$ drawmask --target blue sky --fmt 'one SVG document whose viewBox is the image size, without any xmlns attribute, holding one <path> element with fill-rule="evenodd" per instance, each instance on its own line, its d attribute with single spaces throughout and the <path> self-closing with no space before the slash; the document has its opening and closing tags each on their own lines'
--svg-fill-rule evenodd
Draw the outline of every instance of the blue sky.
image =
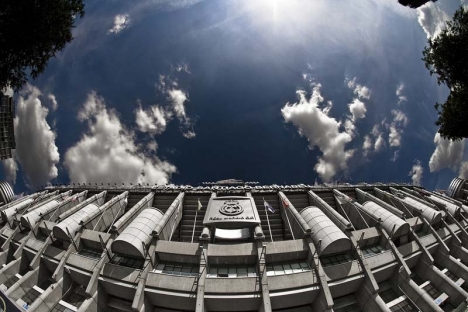
<svg viewBox="0 0 468 312">
<path fill-rule="evenodd" d="M 17 109 L 15 128 L 18 147 L 14 159 L 3 162 L 2 177 L 13 183 L 17 192 L 28 191 L 49 183 L 159 183 L 192 184 L 229 178 L 272 184 L 295 183 L 401 181 L 419 183 L 429 189 L 446 188 L 453 177 L 460 175 L 468 178 L 468 153 L 465 141 L 453 142 L 439 139 L 434 122 L 437 118 L 433 105 L 446 99 L 449 91 L 428 74 L 421 57 L 428 38 L 437 35 L 444 23 L 463 2 L 459 0 L 439 0 L 416 10 L 404 7 L 392 0 L 285 1 L 281 0 L 246 1 L 145 1 L 133 2 L 115 0 L 111 1 L 86 1 L 85 16 L 76 22 L 73 41 L 55 58 L 51 59 L 45 73 L 16 95 Z"/>
</svg>

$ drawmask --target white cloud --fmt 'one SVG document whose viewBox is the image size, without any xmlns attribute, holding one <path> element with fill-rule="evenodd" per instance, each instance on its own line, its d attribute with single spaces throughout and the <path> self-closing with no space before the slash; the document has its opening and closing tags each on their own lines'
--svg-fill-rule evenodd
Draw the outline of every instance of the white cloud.
<svg viewBox="0 0 468 312">
<path fill-rule="evenodd" d="M 405 87 L 406 86 L 402 83 L 401 82 L 398 86 L 397 84 L 396 94 L 398 98 L 398 104 L 400 104 L 407 101 L 407 97 L 403 95 L 403 91 Z"/>
<path fill-rule="evenodd" d="M 417 9 L 418 21 L 421 26 L 426 34 L 427 38 L 433 38 L 437 36 L 441 32 L 445 25 L 446 21 L 450 20 L 450 18 L 440 7 L 438 3 L 429 2 L 422 6 Z"/>
<path fill-rule="evenodd" d="M 439 133 L 436 133 L 434 140 L 436 147 L 429 161 L 429 167 L 431 172 L 436 172 L 440 170 L 445 168 L 449 168 L 456 172 L 458 167 L 459 167 L 463 157 L 464 147 L 464 139 L 460 141 L 455 141 L 444 139 L 441 137 Z"/>
<path fill-rule="evenodd" d="M 382 150 L 385 146 L 385 140 L 382 132 L 379 128 L 379 124 L 375 124 L 372 129 L 372 130 L 369 135 L 365 136 L 363 145 L 364 155 L 365 156 L 369 155 L 371 153 L 376 153 Z M 374 139 L 371 138 L 373 137 Z"/>
<path fill-rule="evenodd" d="M 370 99 L 371 93 L 370 89 L 367 87 L 356 83 L 356 77 L 355 77 L 351 80 L 346 79 L 345 81 L 350 89 L 353 89 L 354 94 L 358 95 L 359 98 L 364 99 Z"/>
<path fill-rule="evenodd" d="M 186 94 L 181 90 L 177 89 L 173 89 L 168 91 L 168 96 L 170 100 L 174 110 L 178 118 L 183 120 L 187 119 L 185 109 L 185 103 L 188 99 Z"/>
<path fill-rule="evenodd" d="M 349 105 L 349 109 L 352 115 L 353 122 L 354 121 L 356 121 L 358 119 L 364 118 L 367 110 L 364 103 L 362 102 L 358 99 L 354 99 L 352 103 L 350 104 Z"/>
<path fill-rule="evenodd" d="M 396 162 L 399 157 L 400 151 L 401 150 L 398 150 L 394 151 L 394 153 L 391 159 L 389 159 L 393 162 Z"/>
<path fill-rule="evenodd" d="M 141 105 L 135 110 L 136 121 L 139 131 L 152 134 L 160 134 L 165 131 L 167 125 L 166 116 L 166 112 L 160 107 L 156 105 L 148 108 L 150 109 L 144 110 L 142 109 Z"/>
<path fill-rule="evenodd" d="M 373 145 L 372 138 L 368 135 L 367 134 L 364 138 L 363 147 L 362 147 L 364 152 L 364 156 L 367 156 L 372 150 Z"/>
<path fill-rule="evenodd" d="M 399 131 L 401 130 L 394 125 L 396 124 L 392 124 L 389 128 L 390 132 L 389 133 L 389 142 L 390 146 L 395 147 L 397 147 L 401 145 L 401 135 L 402 131 Z"/>
<path fill-rule="evenodd" d="M 48 183 L 58 175 L 57 167 L 56 166 L 60 158 L 57 146 L 55 144 L 56 135 L 47 122 L 48 109 L 43 107 L 39 98 L 41 94 L 40 90 L 28 84 L 17 102 L 17 114 L 14 120 L 15 136 L 17 145 L 16 150 L 17 158 L 22 167 L 24 173 L 32 187 Z"/>
<path fill-rule="evenodd" d="M 468 161 L 466 161 L 461 163 L 459 173 L 459 177 L 464 179 L 468 179 Z"/>
<path fill-rule="evenodd" d="M 18 165 L 14 157 L 10 158 L 2 161 L 4 176 L 5 174 L 5 180 L 11 184 L 11 185 L 15 185 L 16 183 L 17 173 L 18 169 Z"/>
<path fill-rule="evenodd" d="M 156 90 L 166 96 L 167 101 L 163 107 L 157 105 L 151 106 L 146 109 L 142 109 L 141 103 L 135 112 L 136 116 L 136 121 L 139 131 L 150 134 L 151 135 L 160 134 L 165 131 L 167 124 L 176 117 L 179 122 L 182 135 L 187 138 L 194 138 L 196 135 L 193 129 L 193 121 L 187 115 L 185 105 L 189 100 L 188 93 L 180 88 L 177 81 L 168 76 L 160 75 L 158 83 L 156 83 Z M 182 71 L 189 73 L 187 65 L 178 65 L 172 69 L 178 72 Z"/>
<path fill-rule="evenodd" d="M 184 137 L 189 138 L 194 138 L 196 135 L 193 129 L 193 123 L 191 119 L 187 116 L 185 106 L 189 100 L 188 93 L 182 90 L 179 86 L 177 81 L 172 79 L 167 76 L 160 75 L 159 81 L 156 87 L 158 91 L 166 95 L 169 103 L 169 107 L 165 111 L 165 117 L 167 122 L 172 119 L 174 114 L 178 120 L 180 124 L 180 129 Z"/>
<path fill-rule="evenodd" d="M 403 128 L 407 126 L 408 120 L 407 116 L 401 111 L 399 110 L 392 110 L 393 120 L 393 122 L 389 125 L 386 126 L 389 128 L 389 142 L 390 146 L 395 147 L 397 147 L 401 145 L 401 136 L 403 132 Z"/>
<path fill-rule="evenodd" d="M 385 141 L 382 133 L 380 133 L 377 138 L 375 142 L 374 149 L 377 152 L 382 150 L 385 146 Z"/>
<path fill-rule="evenodd" d="M 319 104 L 323 102 L 323 98 L 320 93 L 320 84 L 314 86 L 312 94 L 309 100 L 306 99 L 306 93 L 303 91 L 297 91 L 299 102 L 292 104 L 287 103 L 281 110 L 283 116 L 286 122 L 291 122 L 298 128 L 298 132 L 307 138 L 311 149 L 318 147 L 323 154 L 318 160 L 318 162 L 314 168 L 324 181 L 330 181 L 336 174 L 339 171 L 347 169 L 347 162 L 355 150 L 346 150 L 345 145 L 352 140 L 352 135 L 346 132 L 340 132 L 340 122 L 324 113 Z"/>
<path fill-rule="evenodd" d="M 418 160 L 416 160 L 414 165 L 409 173 L 409 176 L 411 176 L 413 185 L 421 185 L 421 181 L 423 172 L 424 171 L 420 161 Z"/>
<path fill-rule="evenodd" d="M 47 98 L 51 101 L 51 106 L 53 111 L 55 111 L 58 107 L 58 103 L 56 99 L 55 95 L 51 94 L 48 94 Z"/>
<path fill-rule="evenodd" d="M 88 122 L 89 129 L 87 133 L 83 135 L 80 141 L 66 151 L 64 163 L 69 172 L 71 182 L 82 182 L 143 183 L 154 183 L 163 184 L 167 183 L 172 173 L 176 172 L 176 167 L 167 161 L 163 161 L 154 156 L 145 154 L 141 147 L 136 144 L 133 133 L 126 129 L 119 119 L 115 111 L 107 109 L 103 99 L 92 92 L 88 96 L 83 108 L 78 115 L 79 120 Z"/>
<path fill-rule="evenodd" d="M 116 34 L 120 32 L 127 27 L 128 27 L 130 22 L 130 18 L 128 14 L 119 14 L 114 17 L 114 23 L 113 27 L 109 30 L 110 33 L 114 33 Z"/>
</svg>

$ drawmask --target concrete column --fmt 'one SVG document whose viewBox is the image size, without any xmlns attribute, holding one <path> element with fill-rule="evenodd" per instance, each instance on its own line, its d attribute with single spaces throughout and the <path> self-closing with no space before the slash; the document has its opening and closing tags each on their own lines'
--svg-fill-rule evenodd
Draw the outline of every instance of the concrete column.
<svg viewBox="0 0 468 312">
<path fill-rule="evenodd" d="M 365 277 L 362 287 L 357 291 L 356 296 L 362 308 L 366 312 L 381 311 L 390 312 L 390 310 L 382 299 L 378 294 L 379 288 L 378 284 L 371 270 L 368 266 L 365 258 L 360 249 L 359 245 L 353 235 L 350 235 L 349 237 L 356 251 L 358 260 L 363 270 Z M 381 227 L 379 225 L 378 229 Z"/>
<path fill-rule="evenodd" d="M 454 306 L 458 306 L 468 298 L 468 293 L 459 286 L 446 275 L 440 271 L 436 266 L 432 266 L 432 271 L 436 274 L 432 274 L 433 278 L 434 284 L 438 286 L 441 291 L 445 292 L 449 296 L 449 300 Z"/>
<path fill-rule="evenodd" d="M 460 235 L 461 245 L 465 247 L 465 248 L 468 247 L 468 233 L 465 228 L 461 225 L 461 223 L 456 220 L 453 216 L 449 215 L 450 218 L 453 224 L 454 222 L 460 230 Z"/>
<path fill-rule="evenodd" d="M 95 293 L 94 296 L 87 299 L 83 302 L 77 311 L 80 312 L 97 312 L 99 311 L 99 307 L 97 303 L 97 293 Z"/>
<path fill-rule="evenodd" d="M 397 284 L 401 291 L 412 301 L 413 301 L 420 310 L 426 312 L 431 311 L 436 312 L 441 312 L 443 311 L 439 306 L 434 303 L 434 301 L 430 295 L 419 287 L 414 281 L 412 281 L 410 277 L 406 275 L 406 273 L 400 269 L 399 273 L 395 276 Z"/>
<path fill-rule="evenodd" d="M 61 300 L 62 294 L 62 290 L 63 278 L 59 282 L 54 284 L 49 287 L 35 300 L 33 304 L 29 307 L 28 312 L 47 312 L 51 311 L 55 304 Z"/>
<path fill-rule="evenodd" d="M 52 280 L 57 281 L 62 277 L 63 273 L 63 269 L 68 258 L 72 252 L 77 252 L 77 248 L 75 246 L 78 242 L 81 236 L 82 232 L 81 230 L 80 232 L 76 234 L 67 250 L 65 254 L 60 261 L 57 267 L 52 276 Z"/>
<path fill-rule="evenodd" d="M 448 253 L 444 250 L 441 251 L 441 252 L 449 254 L 456 258 L 460 258 L 460 259 L 464 264 L 468 264 L 468 249 L 462 246 L 456 247 L 454 246 L 450 251 L 450 253 Z"/>
<path fill-rule="evenodd" d="M 17 259 L 22 256 L 23 249 L 28 240 L 33 236 L 33 231 L 35 230 L 31 230 L 29 234 L 24 238 L 21 240 L 23 240 L 20 245 L 16 250 L 13 255 L 14 258 Z M 38 224 L 40 223 L 39 221 Z"/>
<path fill-rule="evenodd" d="M 432 264 L 434 261 L 434 259 L 423 243 L 422 243 L 420 239 L 415 233 L 413 229 L 414 228 L 410 228 L 410 235 L 413 241 L 414 240 L 416 242 L 419 248 L 423 253 L 422 258 L 428 263 Z"/>
<path fill-rule="evenodd" d="M 449 297 L 448 299 L 453 306 L 457 306 L 463 302 L 468 297 L 468 293 L 462 289 L 457 285 L 452 280 L 433 265 L 428 265 L 424 263 L 420 263 L 416 268 L 416 272 L 422 277 L 428 280 L 438 289 L 442 292 L 446 293 Z"/>
<path fill-rule="evenodd" d="M 456 260 L 453 256 L 445 254 L 440 252 L 436 252 L 435 257 L 437 263 L 443 267 L 448 269 L 451 273 L 458 277 L 463 279 L 467 285 L 468 283 L 468 267 L 459 261 Z"/>
<path fill-rule="evenodd" d="M 445 226 L 445 227 L 449 232 L 451 236 L 450 242 L 449 243 L 450 247 L 455 246 L 460 246 L 462 245 L 462 241 L 460 239 L 452 230 L 447 223 L 443 220 L 441 221 Z M 449 213 L 447 212 L 446 212 L 447 214 Z"/>
<path fill-rule="evenodd" d="M 374 289 L 374 286 L 369 282 L 371 280 L 365 279 L 363 284 L 360 288 L 355 294 L 356 297 L 364 312 L 373 312 L 377 311 L 386 312 L 391 312 L 391 311 L 383 300 L 379 295 Z"/>
<path fill-rule="evenodd" d="M 195 312 L 207 312 L 206 307 L 204 301 L 205 281 L 206 277 L 206 272 L 208 263 L 207 259 L 208 255 L 207 251 L 209 242 L 210 241 L 209 228 L 205 227 L 200 238 L 200 251 L 201 249 L 200 258 L 199 274 L 198 278 L 196 299 L 196 303 Z M 203 233 L 207 234 L 204 237 Z"/>
<path fill-rule="evenodd" d="M 38 250 L 35 256 L 29 265 L 31 269 L 34 269 L 40 266 L 40 260 L 43 253 L 47 248 L 48 246 L 52 244 L 52 239 L 50 234 L 44 243 L 41 249 Z"/>
<path fill-rule="evenodd" d="M 377 227 L 377 228 L 381 233 L 387 241 L 391 251 L 400 265 L 405 275 L 405 276 L 409 277 L 411 273 L 411 272 L 405 261 L 400 253 L 389 236 L 383 228 L 379 227 Z"/>
<path fill-rule="evenodd" d="M 305 239 L 309 249 L 309 253 L 308 257 L 312 265 L 312 269 L 314 269 L 319 280 L 321 290 L 312 304 L 313 311 L 333 311 L 334 302 L 327 282 L 325 273 L 320 263 L 316 249 L 312 239 L 310 236 L 306 236 Z"/>
<path fill-rule="evenodd" d="M 9 248 L 11 240 L 12 240 L 14 236 L 18 233 L 20 229 L 18 225 L 15 229 L 5 241 L 2 245 L 0 249 L 4 252 L 7 252 Z"/>
<path fill-rule="evenodd" d="M 292 204 L 284 193 L 280 191 L 278 195 L 280 199 L 281 205 L 283 207 L 282 211 L 287 215 L 287 219 L 291 225 L 293 232 L 294 230 L 294 235 L 296 239 L 302 238 L 306 235 L 311 234 L 311 228 L 302 217 L 300 214 Z M 288 207 L 284 207 L 284 202 L 288 203 Z"/>
<path fill-rule="evenodd" d="M 256 245 L 257 249 L 257 264 L 258 270 L 262 291 L 262 305 L 259 310 L 263 312 L 271 312 L 272 310 L 267 276 L 266 271 L 266 262 L 265 258 L 266 254 L 266 247 L 263 245 L 265 237 L 264 235 L 255 236 Z M 255 232 L 259 234 L 261 230 L 261 226 L 257 226 Z"/>
<path fill-rule="evenodd" d="M 102 267 L 104 266 L 104 264 L 110 261 L 113 254 L 112 254 L 110 246 L 111 246 L 117 234 L 113 234 L 111 238 L 108 241 L 106 246 L 106 250 L 104 250 L 102 255 L 101 258 L 97 264 L 93 269 L 93 272 L 87 287 L 85 291 L 86 293 L 89 297 L 94 296 L 97 291 L 98 287 L 98 281 Z"/>
<path fill-rule="evenodd" d="M 358 261 L 363 269 L 364 275 L 365 273 L 365 278 L 368 282 L 369 284 L 368 286 L 369 290 L 372 294 L 377 293 L 378 293 L 379 289 L 377 281 L 376 281 L 370 268 L 368 267 L 367 262 L 356 240 L 353 235 L 350 235 L 349 238 L 351 241 L 357 254 Z"/>
<path fill-rule="evenodd" d="M 426 219 L 422 218 L 421 219 L 428 227 L 430 231 L 434 236 L 438 242 L 439 244 L 438 250 L 440 248 L 444 250 L 445 252 L 449 253 L 450 251 L 450 250 L 443 240 L 441 238 L 434 229 L 429 223 Z"/>
<path fill-rule="evenodd" d="M 146 283 L 146 281 L 149 271 L 154 269 L 154 260 L 157 242 L 158 240 L 154 237 L 149 248 L 147 257 L 149 257 L 145 260 L 145 264 L 142 271 L 140 273 L 136 291 L 132 304 L 133 311 L 140 311 L 141 308 L 144 302 L 144 290 Z"/>
</svg>

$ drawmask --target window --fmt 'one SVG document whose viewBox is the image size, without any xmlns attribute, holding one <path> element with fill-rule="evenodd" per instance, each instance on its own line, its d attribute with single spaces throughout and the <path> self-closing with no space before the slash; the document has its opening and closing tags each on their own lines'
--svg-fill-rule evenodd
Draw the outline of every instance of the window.
<svg viewBox="0 0 468 312">
<path fill-rule="evenodd" d="M 400 312 L 405 312 L 420 311 L 414 307 L 409 301 L 410 300 L 406 299 L 405 300 L 398 303 L 391 307 L 390 310 L 393 312 L 402 311 Z"/>
<path fill-rule="evenodd" d="M 101 251 L 90 249 L 83 248 L 83 249 L 78 252 L 78 254 L 82 256 L 91 258 L 96 259 L 100 259 L 102 254 L 102 251 Z"/>
<path fill-rule="evenodd" d="M 379 245 L 374 245 L 376 246 L 368 247 L 367 248 L 361 250 L 365 258 L 373 256 L 381 253 L 387 250 L 383 247 Z"/>
<path fill-rule="evenodd" d="M 123 257 L 116 255 L 115 254 L 111 261 L 112 264 L 114 264 L 128 267 L 138 269 L 142 269 L 144 264 L 144 259 L 140 259 Z"/>
<path fill-rule="evenodd" d="M 7 281 L 3 283 L 7 288 L 9 288 L 19 280 L 19 278 L 15 275 L 11 277 L 7 280 Z"/>
<path fill-rule="evenodd" d="M 266 266 L 267 276 L 271 276 L 282 275 L 287 274 L 298 273 L 311 270 L 307 262 L 303 261 L 301 262 L 290 262 L 278 263 L 269 265 L 267 264 Z"/>
<path fill-rule="evenodd" d="M 440 296 L 441 292 L 435 288 L 432 284 L 429 283 L 429 284 L 424 287 L 423 289 L 434 299 L 435 299 Z"/>
<path fill-rule="evenodd" d="M 29 305 L 30 305 L 39 297 L 41 293 L 35 289 L 33 288 L 30 289 L 30 290 L 26 292 L 24 296 L 21 299 Z"/>
<path fill-rule="evenodd" d="M 153 272 L 157 273 L 161 273 L 165 274 L 183 276 L 197 276 L 199 272 L 199 267 L 198 265 L 190 264 L 162 263 L 158 263 L 156 267 L 153 271 Z"/>
<path fill-rule="evenodd" d="M 230 278 L 247 277 L 255 277 L 257 276 L 256 269 L 255 267 L 251 267 L 243 266 L 236 267 L 232 266 L 226 267 L 211 266 L 208 272 L 207 277 L 211 278 L 222 277 Z"/>
<path fill-rule="evenodd" d="M 381 298 L 382 298 L 385 303 L 388 303 L 399 297 L 399 295 L 392 289 L 394 288 L 389 288 L 385 290 L 380 292 L 379 294 Z"/>
<path fill-rule="evenodd" d="M 73 312 L 75 311 L 71 309 L 66 307 L 63 305 L 59 303 L 57 303 L 51 311 L 52 312 Z"/>
<path fill-rule="evenodd" d="M 340 264 L 349 262 L 353 260 L 349 254 L 347 253 L 342 253 L 344 254 L 339 254 L 328 256 L 320 257 L 320 261 L 324 267 L 326 267 Z"/>
</svg>

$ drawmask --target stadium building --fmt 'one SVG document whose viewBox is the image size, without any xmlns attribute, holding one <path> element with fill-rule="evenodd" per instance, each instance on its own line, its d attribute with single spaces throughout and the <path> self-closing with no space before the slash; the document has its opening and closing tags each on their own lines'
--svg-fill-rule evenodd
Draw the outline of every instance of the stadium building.
<svg viewBox="0 0 468 312">
<path fill-rule="evenodd" d="M 1 206 L 0 253 L 0 308 L 9 311 L 257 311 L 465 311 L 468 294 L 468 210 L 465 191 L 468 187 L 465 179 L 451 184 L 450 196 L 405 184 L 269 185 L 262 186 L 235 180 L 227 180 L 196 187 L 168 185 L 160 186 L 138 185 L 125 186 L 85 185 L 52 186 Z"/>
</svg>

